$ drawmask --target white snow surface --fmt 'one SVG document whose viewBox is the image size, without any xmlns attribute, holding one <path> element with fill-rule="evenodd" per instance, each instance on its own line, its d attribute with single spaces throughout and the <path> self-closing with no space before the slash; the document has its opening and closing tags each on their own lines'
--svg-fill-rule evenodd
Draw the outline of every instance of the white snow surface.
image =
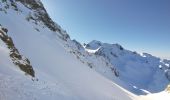
<svg viewBox="0 0 170 100">
<path fill-rule="evenodd" d="M 127 91 L 120 87 L 110 80 L 109 80 L 80 62 L 74 55 L 69 52 L 64 47 L 66 42 L 59 38 L 58 39 L 57 33 L 51 31 L 47 28 L 43 28 L 39 26 L 25 20 L 25 17 L 29 11 L 29 9 L 25 8 L 22 4 L 18 3 L 18 7 L 23 11 L 21 12 L 17 12 L 12 9 L 8 9 L 7 14 L 0 12 L 0 24 L 4 27 L 8 29 L 8 35 L 12 37 L 13 42 L 21 54 L 27 57 L 30 61 L 35 71 L 35 76 L 34 82 L 31 77 L 26 75 L 15 66 L 12 62 L 9 56 L 9 51 L 1 39 L 0 41 L 0 100 L 48 100 L 91 100 L 131 100 L 136 96 L 131 93 Z M 35 28 L 39 28 L 40 32 L 36 31 Z"/>
<path fill-rule="evenodd" d="M 163 91 L 163 92 L 151 94 L 149 94 L 146 96 L 140 96 L 139 99 L 136 100 L 170 100 L 170 93 Z"/>
<path fill-rule="evenodd" d="M 104 43 L 97 41 L 93 41 L 84 47 L 80 43 L 75 40 L 68 39 L 63 41 L 62 36 L 58 31 L 54 32 L 50 30 L 41 22 L 37 25 L 33 23 L 26 20 L 27 15 L 34 12 L 24 6 L 20 3 L 17 3 L 17 7 L 22 11 L 14 11 L 13 8 L 8 9 L 6 14 L 0 11 L 0 24 L 4 27 L 8 29 L 8 34 L 12 39 L 16 47 L 20 53 L 29 59 L 33 68 L 35 72 L 35 79 L 29 76 L 24 74 L 18 67 L 13 64 L 9 56 L 9 51 L 5 44 L 0 39 L 0 100 L 22 100 L 82 100 L 146 100 L 159 100 L 154 98 L 164 96 L 168 98 L 163 100 L 169 100 L 169 94 L 166 92 L 151 94 L 151 92 L 162 91 L 169 82 L 166 78 L 164 74 L 170 66 L 170 60 L 162 60 L 146 53 L 142 55 L 126 50 L 117 44 L 110 44 Z M 149 95 L 145 96 L 138 96 L 135 94 L 141 94 L 141 92 Z M 115 72 L 120 72 L 118 77 L 115 76 Z M 65 31 L 62 29 L 62 34 L 66 35 Z M 40 0 L 36 0 L 38 4 Z M 161 66 L 162 70 L 158 67 Z M 4 6 L 2 3 L 0 6 Z"/>
<path fill-rule="evenodd" d="M 169 79 L 168 80 L 167 76 L 169 77 L 169 68 L 170 60 L 163 60 L 159 58 L 146 53 L 144 53 L 141 55 L 136 52 L 133 52 L 125 49 L 121 46 L 118 44 L 113 44 L 103 43 L 99 41 L 94 40 L 86 45 L 85 47 L 87 52 L 92 53 L 97 56 L 101 56 L 112 65 L 110 66 L 113 67 L 119 72 L 119 77 L 118 77 L 120 81 L 115 81 L 113 78 L 110 80 L 114 80 L 114 82 L 115 82 L 128 90 L 138 95 L 146 94 L 151 93 L 155 93 L 163 91 L 167 86 L 169 83 Z M 104 75 L 105 77 L 109 77 L 105 74 Z M 96 52 L 90 52 L 94 50 Z"/>
</svg>

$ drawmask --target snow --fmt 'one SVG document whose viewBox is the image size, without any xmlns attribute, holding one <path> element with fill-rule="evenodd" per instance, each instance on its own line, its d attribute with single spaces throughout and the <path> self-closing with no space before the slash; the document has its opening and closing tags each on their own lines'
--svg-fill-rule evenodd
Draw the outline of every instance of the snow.
<svg viewBox="0 0 170 100">
<path fill-rule="evenodd" d="M 168 63 L 164 64 L 168 67 L 170 66 L 170 64 L 166 64 Z"/>
<path fill-rule="evenodd" d="M 56 100 L 56 98 L 60 100 L 131 100 L 133 97 L 131 93 L 121 88 L 100 74 L 83 64 L 72 54 L 67 51 L 63 46 L 66 43 L 58 37 L 55 32 L 50 31 L 48 28 L 43 28 L 25 20 L 26 13 L 29 12 L 29 9 L 22 9 L 23 12 L 19 14 L 13 10 L 9 9 L 7 14 L 1 13 L 0 22 L 2 26 L 8 28 L 8 35 L 12 37 L 15 45 L 21 54 L 27 57 L 30 61 L 35 71 L 36 78 L 33 82 L 29 76 L 25 76 L 22 71 L 21 71 L 10 61 L 8 49 L 2 45 L 2 40 L 0 43 L 0 48 L 2 48 L 6 51 L 0 53 L 3 58 L 0 62 L 1 62 L 0 67 L 0 99 L 11 100 L 15 99 L 18 100 Z M 37 26 L 40 31 L 40 33 L 33 29 Z M 20 8 L 24 7 L 19 4 Z M 38 81 L 35 80 L 38 79 Z"/>
<path fill-rule="evenodd" d="M 122 90 L 116 86 L 111 82 L 92 70 L 85 66 L 79 62 L 70 54 L 54 41 L 53 40 L 54 44 L 48 44 L 48 40 L 47 42 L 43 37 L 42 40 L 39 40 L 44 45 L 39 45 L 34 52 L 31 56 L 29 56 L 33 64 L 38 65 L 42 67 L 34 67 L 36 71 L 36 77 L 40 80 L 37 82 L 33 82 L 25 77 L 17 75 L 13 75 L 9 76 L 5 74 L 0 75 L 1 81 L 1 93 L 1 98 L 8 100 L 13 100 L 13 98 L 20 100 L 20 99 L 25 100 L 35 99 L 40 100 L 45 100 L 47 99 L 54 100 L 57 98 L 61 100 L 95 100 L 93 99 L 102 100 L 106 99 L 108 100 L 112 100 L 116 98 L 124 100 L 124 99 L 129 100 L 130 100 L 130 97 L 126 96 L 126 94 L 122 94 L 123 90 Z M 45 77 L 39 71 L 39 70 L 48 75 L 53 80 L 47 79 L 49 80 L 45 80 Z M 54 80 L 57 81 L 62 85 L 55 84 Z M 36 42 L 37 40 L 34 40 L 34 45 L 35 45 L 40 42 Z M 26 37 L 24 40 L 28 42 L 29 38 L 27 36 L 27 40 Z M 33 44 L 27 44 L 27 48 L 28 47 Z M 43 50 L 39 51 L 38 47 L 43 49 Z M 6 69 L 6 71 L 10 70 L 11 69 Z M 43 48 L 46 47 L 45 51 Z M 46 55 L 47 51 L 49 53 Z M 3 94 L 7 94 L 8 95 L 3 95 Z M 37 63 L 35 64 L 35 62 L 39 62 Z M 67 63 L 64 62 L 67 61 Z M 9 84 L 12 83 L 14 84 Z"/>
<path fill-rule="evenodd" d="M 87 49 L 85 49 L 86 51 L 90 53 L 94 53 L 99 50 L 99 48 L 95 50 Z"/>
<path fill-rule="evenodd" d="M 154 94 L 150 94 L 153 93 L 163 91 L 169 82 L 165 76 L 165 71 L 169 67 L 170 61 L 168 60 L 162 60 L 149 54 L 145 53 L 141 55 L 130 51 L 123 48 L 118 44 L 109 44 L 100 42 L 95 40 L 91 42 L 84 47 L 79 43 L 75 40 L 68 39 L 66 40 L 61 39 L 67 34 L 62 28 L 60 32 L 52 32 L 41 22 L 36 25 L 32 21 L 28 22 L 25 18 L 30 14 L 28 13 L 34 14 L 34 12 L 24 6 L 20 3 L 16 3 L 18 7 L 21 12 L 17 12 L 12 9 L 8 9 L 6 15 L 4 12 L 0 12 L 0 24 L 4 27 L 8 29 L 8 35 L 12 38 L 15 45 L 21 54 L 29 59 L 33 68 L 35 72 L 36 77 L 32 79 L 30 76 L 26 75 L 15 66 L 12 62 L 9 56 L 9 51 L 5 44 L 0 40 L 0 100 L 13 100 L 14 98 L 17 100 L 47 100 L 45 99 L 54 100 L 58 99 L 61 100 L 139 100 L 154 100 L 154 98 L 158 99 L 158 97 L 165 97 L 169 98 L 168 94 L 165 92 Z M 121 75 L 116 78 L 115 73 L 117 70 Z M 149 94 L 145 96 L 138 96 L 135 94 Z M 162 66 L 163 70 L 160 70 L 159 66 Z M 40 3 L 39 0 L 36 0 L 37 3 Z M 35 30 L 39 28 L 39 31 Z"/>
<path fill-rule="evenodd" d="M 170 100 L 170 94 L 167 92 L 159 92 L 161 93 L 150 94 L 146 96 L 142 96 L 138 98 L 140 99 L 137 100 Z"/>
<path fill-rule="evenodd" d="M 96 40 L 91 41 L 90 43 L 87 43 L 89 44 L 84 47 L 87 49 L 96 50 L 97 49 L 101 46 L 101 42 Z"/>
<path fill-rule="evenodd" d="M 138 53 L 123 49 L 119 44 L 112 44 L 104 43 L 94 40 L 86 45 L 85 47 L 86 51 L 90 53 L 94 53 L 95 55 L 104 57 L 104 58 L 109 64 L 110 62 L 112 67 L 116 68 L 120 75 L 118 78 L 121 79 L 118 81 L 112 78 L 110 79 L 112 80 L 116 83 L 120 85 L 130 91 L 138 95 L 147 94 L 150 92 L 153 93 L 155 93 L 163 91 L 169 83 L 169 81 L 166 75 L 169 76 L 169 71 L 168 67 L 169 61 L 163 60 L 163 62 L 160 58 L 156 57 L 153 56 L 147 53 L 143 53 L 142 55 L 138 54 Z M 108 78 L 108 76 L 99 71 L 97 71 L 106 77 Z M 107 68 L 102 67 L 101 69 L 105 70 Z M 108 71 L 107 71 L 106 73 L 112 73 Z M 161 70 L 160 67 L 160 66 L 162 66 Z M 101 67 L 97 68 L 98 69 Z"/>
</svg>

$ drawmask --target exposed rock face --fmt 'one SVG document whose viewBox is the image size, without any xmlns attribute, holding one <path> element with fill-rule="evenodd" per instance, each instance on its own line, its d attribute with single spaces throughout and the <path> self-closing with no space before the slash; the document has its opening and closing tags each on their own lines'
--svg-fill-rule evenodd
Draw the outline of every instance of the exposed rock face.
<svg viewBox="0 0 170 100">
<path fill-rule="evenodd" d="M 12 38 L 7 35 L 8 30 L 5 28 L 0 28 L 0 38 L 6 45 L 10 51 L 10 54 L 9 55 L 14 64 L 16 65 L 23 71 L 27 74 L 28 74 L 33 77 L 35 77 L 35 73 L 32 66 L 31 65 L 29 60 L 20 54 L 16 47 L 15 46 L 12 40 Z"/>
</svg>

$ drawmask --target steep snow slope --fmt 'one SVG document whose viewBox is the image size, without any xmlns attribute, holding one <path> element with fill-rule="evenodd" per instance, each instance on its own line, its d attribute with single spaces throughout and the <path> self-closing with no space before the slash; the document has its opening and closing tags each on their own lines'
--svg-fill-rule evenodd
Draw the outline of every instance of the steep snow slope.
<svg viewBox="0 0 170 100">
<path fill-rule="evenodd" d="M 136 94 L 143 94 L 148 93 L 147 91 L 151 92 L 152 93 L 163 91 L 166 87 L 168 85 L 169 81 L 170 73 L 169 75 L 170 69 L 169 71 L 170 65 L 170 60 L 162 60 L 149 54 L 145 53 L 141 55 L 135 52 L 132 52 L 128 50 L 126 50 L 121 46 L 118 44 L 112 44 L 102 43 L 99 41 L 95 41 L 95 40 L 85 45 L 86 51 L 95 55 L 104 57 L 105 59 L 106 60 L 111 63 L 111 65 L 115 67 L 119 74 L 119 79 L 126 84 L 122 84 L 123 87 L 131 91 Z M 119 84 L 119 82 L 116 82 L 115 80 L 115 82 Z M 91 52 L 91 51 L 95 51 L 96 52 Z M 105 69 L 104 66 L 103 69 Z"/>
<path fill-rule="evenodd" d="M 23 74 L 23 72 L 15 64 L 10 56 L 11 51 L 1 38 L 0 41 L 0 61 L 0 80 L 2 84 L 0 84 L 0 99 L 11 100 L 15 98 L 18 100 L 38 99 L 39 100 L 48 99 L 53 100 L 57 99 L 62 100 L 124 100 L 138 99 L 138 97 L 116 85 L 117 84 L 136 94 L 145 94 L 149 92 L 158 92 L 163 91 L 169 82 L 170 76 L 169 66 L 170 62 L 169 60 L 162 60 L 146 53 L 142 55 L 126 50 L 121 46 L 117 44 L 112 44 L 102 43 L 98 41 L 93 41 L 90 43 L 83 46 L 75 40 L 71 40 L 66 32 L 58 25 L 51 20 L 43 6 L 40 0 L 4 0 L 0 2 L 0 24 L 8 30 L 7 34 L 12 40 L 19 54 L 22 55 L 21 64 L 25 61 L 32 66 L 35 73 L 32 77 Z"/>
<path fill-rule="evenodd" d="M 70 39 L 66 33 L 57 26 L 53 29 L 48 25 L 40 18 L 35 20 L 35 17 L 28 17 L 34 19 L 28 22 L 26 17 L 31 14 L 39 14 L 36 10 L 28 9 L 29 5 L 25 6 L 28 2 L 25 3 L 19 2 L 14 3 L 13 0 L 8 1 L 3 3 L 0 1 L 1 6 L 0 19 L 0 24 L 9 30 L 7 34 L 11 37 L 13 42 L 20 53 L 25 56 L 29 59 L 33 68 L 35 72 L 35 78 L 31 78 L 30 76 L 26 76 L 21 72 L 17 66 L 13 64 L 11 60 L 9 55 L 10 51 L 2 40 L 0 40 L 0 76 L 0 99 L 5 100 L 13 100 L 14 98 L 17 100 L 47 100 L 45 99 L 54 100 L 58 99 L 61 100 L 130 100 L 135 97 L 135 96 L 123 89 L 118 86 L 95 71 L 83 64 L 74 56 L 66 50 L 67 44 L 72 44 Z M 31 0 L 31 2 L 36 1 L 33 3 L 40 3 L 39 0 Z M 6 10 L 6 6 L 8 7 Z M 23 0 L 16 0 L 21 1 Z M 25 1 L 30 1 L 26 0 Z"/>
</svg>

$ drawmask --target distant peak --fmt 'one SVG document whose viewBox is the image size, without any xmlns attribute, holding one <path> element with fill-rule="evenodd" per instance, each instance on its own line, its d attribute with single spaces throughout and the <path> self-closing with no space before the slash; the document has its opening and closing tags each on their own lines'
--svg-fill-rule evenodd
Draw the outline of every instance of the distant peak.
<svg viewBox="0 0 170 100">
<path fill-rule="evenodd" d="M 102 46 L 103 43 L 99 41 L 95 40 L 92 41 L 85 45 L 85 48 L 88 49 L 96 50 L 97 49 L 101 46 Z"/>
<path fill-rule="evenodd" d="M 121 50 L 124 50 L 124 48 L 120 45 L 116 43 L 116 44 L 103 43 L 99 41 L 95 40 L 92 41 L 85 45 L 85 48 L 88 49 L 94 50 L 98 49 L 102 47 L 103 48 L 115 48 L 116 49 L 117 48 Z"/>
<path fill-rule="evenodd" d="M 89 43 L 101 43 L 101 42 L 97 40 L 93 40 Z"/>
</svg>

